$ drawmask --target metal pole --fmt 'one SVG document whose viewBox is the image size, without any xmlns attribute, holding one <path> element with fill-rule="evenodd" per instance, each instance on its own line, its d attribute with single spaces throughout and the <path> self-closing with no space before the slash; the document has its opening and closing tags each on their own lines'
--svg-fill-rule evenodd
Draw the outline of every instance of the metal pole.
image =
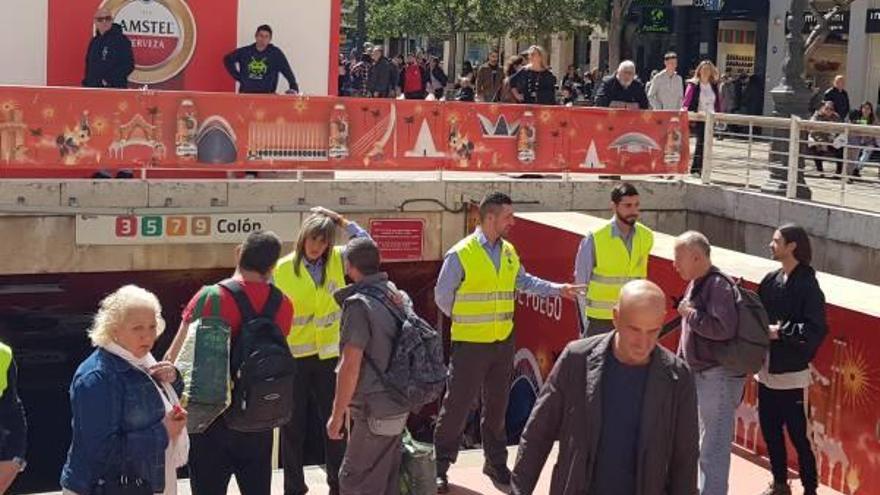
<svg viewBox="0 0 880 495">
<path fill-rule="evenodd" d="M 788 163 L 787 178 L 786 197 L 791 199 L 796 197 L 797 191 L 797 186 L 800 142 L 800 126 L 801 119 L 797 116 L 792 116 L 789 137 Z"/>
</svg>

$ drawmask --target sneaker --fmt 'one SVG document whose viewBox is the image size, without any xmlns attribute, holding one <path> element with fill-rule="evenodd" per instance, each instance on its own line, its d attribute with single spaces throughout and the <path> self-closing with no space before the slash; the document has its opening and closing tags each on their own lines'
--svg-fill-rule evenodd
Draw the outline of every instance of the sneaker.
<svg viewBox="0 0 880 495">
<path fill-rule="evenodd" d="M 511 489 L 510 485 L 511 481 L 511 473 L 505 464 L 496 466 L 485 464 L 483 468 L 483 472 L 492 482 L 496 489 L 504 493 L 510 493 Z"/>
<path fill-rule="evenodd" d="M 768 487 L 761 495 L 790 495 L 792 494 L 790 486 L 786 483 L 778 483 L 772 482 Z"/>
<path fill-rule="evenodd" d="M 438 474 L 435 480 L 437 493 L 440 494 L 444 494 L 449 493 L 450 489 L 449 490 L 448 478 L 446 474 Z"/>
</svg>

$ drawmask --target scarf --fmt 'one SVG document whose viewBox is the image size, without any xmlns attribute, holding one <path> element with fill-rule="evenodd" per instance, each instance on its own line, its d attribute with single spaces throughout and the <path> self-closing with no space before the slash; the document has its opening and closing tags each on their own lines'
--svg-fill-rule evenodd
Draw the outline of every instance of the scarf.
<svg viewBox="0 0 880 495">
<path fill-rule="evenodd" d="M 146 374 L 154 385 L 163 403 L 166 413 L 172 410 L 174 405 L 180 403 L 176 392 L 170 384 L 155 380 L 150 376 L 149 369 L 158 363 L 150 352 L 143 357 L 139 359 L 116 343 L 113 342 L 103 348 L 108 352 L 122 358 L 135 368 Z M 169 444 L 166 450 L 166 464 L 170 462 L 171 466 L 175 468 L 185 465 L 188 460 L 189 446 L 189 439 L 185 428 L 176 439 L 169 439 Z"/>
</svg>

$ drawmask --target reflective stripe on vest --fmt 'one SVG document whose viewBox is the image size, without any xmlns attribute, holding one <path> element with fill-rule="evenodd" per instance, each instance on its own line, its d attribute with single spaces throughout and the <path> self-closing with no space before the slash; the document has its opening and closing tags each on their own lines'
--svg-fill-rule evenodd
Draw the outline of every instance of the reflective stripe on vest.
<svg viewBox="0 0 880 495">
<path fill-rule="evenodd" d="M 0 397 L 2 397 L 8 385 L 8 375 L 9 369 L 12 363 L 13 354 L 12 353 L 12 349 L 4 344 L 0 343 Z"/>
<path fill-rule="evenodd" d="M 520 260 L 513 245 L 502 239 L 500 267 L 497 269 L 475 234 L 462 239 L 451 251 L 456 254 L 464 272 L 464 277 L 456 293 L 452 311 L 452 341 L 487 343 L 502 341 L 509 337 L 513 329 L 516 277 L 520 268 Z"/>
<path fill-rule="evenodd" d="M 592 271 L 586 298 L 585 315 L 594 319 L 611 320 L 613 316 L 613 308 L 618 299 L 620 290 L 629 281 L 646 278 L 649 255 L 653 244 L 653 234 L 650 229 L 637 222 L 632 242 L 632 252 L 628 251 L 623 239 L 612 235 L 612 223 L 608 224 L 593 233 L 593 242 L 595 254 L 595 265 Z"/>
<path fill-rule="evenodd" d="M 341 246 L 332 247 L 325 267 L 326 271 L 323 286 L 317 287 L 303 262 L 298 276 L 295 272 L 293 264 L 295 252 L 279 260 L 274 271 L 275 285 L 291 299 L 294 307 L 294 320 L 288 339 L 288 344 L 294 357 L 300 358 L 317 355 L 322 359 L 338 357 L 339 351 L 339 324 L 341 316 L 341 310 L 333 297 L 333 292 L 345 285 Z"/>
</svg>

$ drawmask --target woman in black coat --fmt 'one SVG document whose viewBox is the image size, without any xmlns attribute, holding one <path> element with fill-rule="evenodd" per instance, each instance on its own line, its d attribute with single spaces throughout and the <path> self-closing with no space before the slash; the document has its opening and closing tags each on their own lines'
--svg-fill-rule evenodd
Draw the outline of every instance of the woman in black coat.
<svg viewBox="0 0 880 495">
<path fill-rule="evenodd" d="M 556 94 L 557 77 L 549 70 L 546 53 L 542 47 L 534 45 L 528 49 L 529 64 L 527 65 L 511 78 L 512 92 L 517 101 L 528 104 L 557 105 Z"/>
</svg>

